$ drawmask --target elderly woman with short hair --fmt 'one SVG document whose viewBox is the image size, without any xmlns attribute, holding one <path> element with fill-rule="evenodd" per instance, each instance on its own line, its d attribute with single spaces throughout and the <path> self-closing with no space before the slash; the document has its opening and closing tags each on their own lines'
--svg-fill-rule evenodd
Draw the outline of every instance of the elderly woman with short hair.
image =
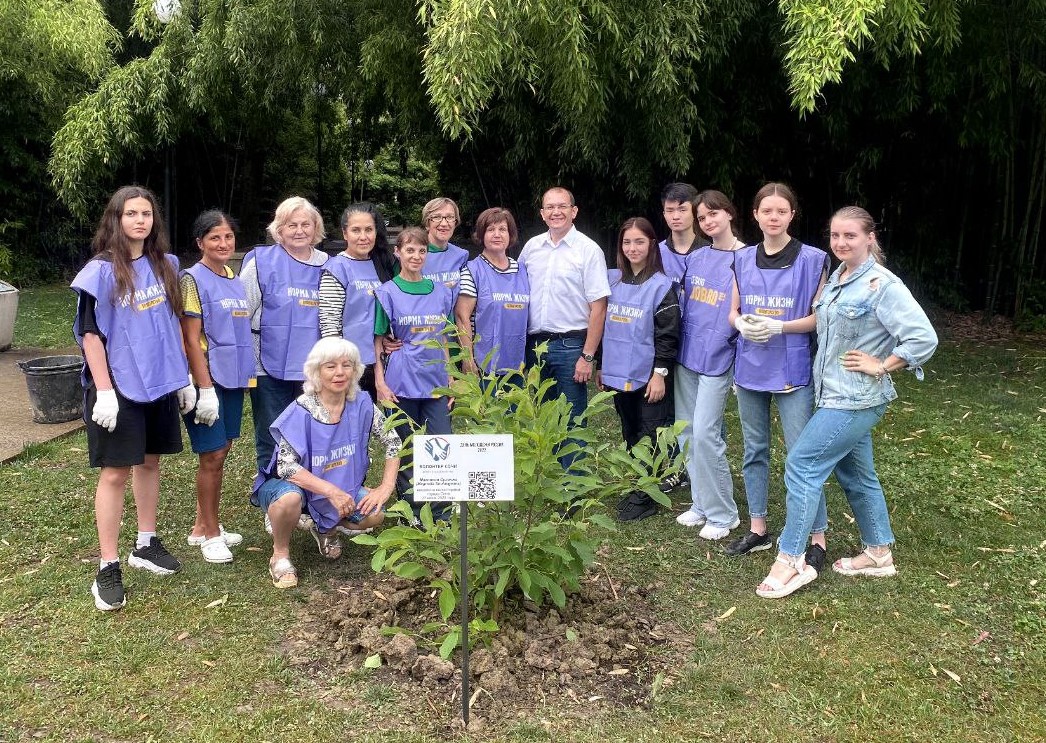
<svg viewBox="0 0 1046 743">
<path fill-rule="evenodd" d="M 257 384 L 250 392 L 254 422 L 257 465 L 260 470 L 269 463 L 275 444 L 269 432 L 270 423 L 302 392 L 303 364 L 310 349 L 319 338 L 318 289 L 322 270 L 329 256 L 315 247 L 325 238 L 323 219 L 316 207 L 303 197 L 291 197 L 281 202 L 267 231 L 275 244 L 255 247 L 245 256 L 240 274 L 246 292 L 255 348 Z"/>
<path fill-rule="evenodd" d="M 270 431 L 279 444 L 266 467 L 260 468 L 254 483 L 252 501 L 266 512 L 272 527 L 273 551 L 268 568 L 275 588 L 288 588 L 297 585 L 297 573 L 289 558 L 289 539 L 304 509 L 314 521 L 311 532 L 323 557 L 337 560 L 342 550 L 338 530 L 352 535 L 381 524 L 384 518 L 383 507 L 393 493 L 400 462 L 401 439 L 394 430 L 385 431 L 385 417 L 367 394 L 360 394 L 359 380 L 365 370 L 357 346 L 344 338 L 328 337 L 315 343 L 304 362 L 304 393 L 289 405 L 272 424 Z M 381 483 L 370 490 L 362 485 L 369 468 L 368 445 L 372 434 L 385 445 L 385 463 Z"/>
<path fill-rule="evenodd" d="M 426 203 L 422 211 L 422 223 L 428 234 L 428 254 L 425 264 L 423 276 L 444 285 L 451 290 L 455 299 L 457 295 L 461 269 L 469 259 L 468 251 L 450 242 L 456 228 L 460 223 L 460 213 L 457 205 L 452 199 L 445 197 L 437 197 Z"/>
</svg>

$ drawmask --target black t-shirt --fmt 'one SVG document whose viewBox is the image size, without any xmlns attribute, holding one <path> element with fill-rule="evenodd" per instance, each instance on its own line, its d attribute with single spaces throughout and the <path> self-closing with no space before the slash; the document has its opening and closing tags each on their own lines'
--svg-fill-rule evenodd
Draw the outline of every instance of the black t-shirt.
<svg viewBox="0 0 1046 743">
<path fill-rule="evenodd" d="M 791 238 L 790 240 L 782 250 L 772 255 L 767 254 L 765 248 L 764 243 L 760 242 L 757 246 L 756 266 L 760 269 L 768 269 L 772 270 L 790 268 L 798 258 L 802 245 L 801 241 L 796 238 Z"/>
<path fill-rule="evenodd" d="M 78 292 L 79 299 L 77 307 L 77 315 L 78 325 L 80 329 L 81 335 L 92 333 L 105 340 L 97 325 L 95 312 L 96 304 L 96 298 L 92 295 L 86 292 Z"/>
</svg>

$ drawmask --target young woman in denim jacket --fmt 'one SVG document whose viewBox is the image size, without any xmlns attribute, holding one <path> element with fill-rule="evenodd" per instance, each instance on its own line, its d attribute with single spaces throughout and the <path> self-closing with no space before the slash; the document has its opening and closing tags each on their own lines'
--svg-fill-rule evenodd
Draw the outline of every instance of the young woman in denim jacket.
<svg viewBox="0 0 1046 743">
<path fill-rule="evenodd" d="M 896 574 L 891 551 L 894 537 L 882 488 L 873 467 L 871 431 L 896 395 L 889 373 L 910 367 L 921 381 L 923 365 L 933 354 L 939 341 L 928 317 L 899 278 L 883 267 L 871 216 L 860 207 L 845 207 L 832 216 L 830 234 L 831 250 L 842 263 L 829 279 L 815 306 L 818 345 L 814 364 L 815 412 L 787 457 L 785 479 L 787 490 L 785 527 L 779 541 L 780 551 L 773 568 L 755 592 L 766 599 L 784 597 L 817 577 L 816 571 L 805 563 L 804 548 L 811 531 L 822 486 L 834 470 L 855 516 L 865 550 L 855 557 L 837 560 L 832 568 L 842 575 L 884 577 Z"/>
</svg>

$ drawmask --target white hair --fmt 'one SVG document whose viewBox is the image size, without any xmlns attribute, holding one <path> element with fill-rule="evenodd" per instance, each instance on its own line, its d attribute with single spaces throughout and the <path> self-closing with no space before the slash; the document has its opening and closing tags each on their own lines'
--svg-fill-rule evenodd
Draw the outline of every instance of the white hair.
<svg viewBox="0 0 1046 743">
<path fill-rule="evenodd" d="M 319 211 L 313 204 L 303 197 L 294 196 L 286 199 L 279 204 L 275 212 L 274 219 L 267 227 L 271 239 L 278 243 L 280 239 L 279 232 L 290 220 L 295 211 L 302 210 L 308 213 L 314 225 L 313 246 L 317 245 L 326 237 L 323 219 Z"/>
<path fill-rule="evenodd" d="M 318 394 L 321 388 L 320 375 L 320 368 L 326 363 L 344 358 L 349 360 L 353 364 L 354 369 L 346 395 L 347 400 L 354 400 L 360 389 L 359 381 L 365 371 L 357 346 L 353 343 L 340 337 L 327 337 L 318 341 L 310 351 L 305 361 L 303 370 L 306 378 L 303 387 L 305 394 Z"/>
</svg>

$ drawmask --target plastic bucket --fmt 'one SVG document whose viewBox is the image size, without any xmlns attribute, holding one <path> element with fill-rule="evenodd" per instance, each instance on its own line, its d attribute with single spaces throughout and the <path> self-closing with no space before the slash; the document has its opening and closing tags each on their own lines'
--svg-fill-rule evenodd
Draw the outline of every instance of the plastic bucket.
<svg viewBox="0 0 1046 743">
<path fill-rule="evenodd" d="M 82 357 L 73 355 L 61 355 L 44 357 L 17 362 L 25 375 L 35 423 L 58 423 L 70 421 L 82 416 L 83 406 L 83 390 L 80 377 L 83 361 Z"/>
</svg>

